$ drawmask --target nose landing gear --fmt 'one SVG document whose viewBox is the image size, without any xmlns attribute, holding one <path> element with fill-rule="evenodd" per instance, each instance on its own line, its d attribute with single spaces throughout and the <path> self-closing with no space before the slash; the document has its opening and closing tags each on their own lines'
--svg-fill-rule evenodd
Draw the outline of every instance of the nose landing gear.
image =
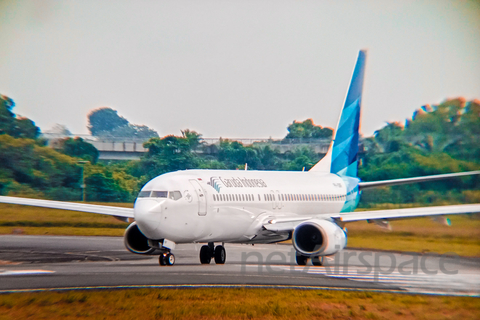
<svg viewBox="0 0 480 320">
<path fill-rule="evenodd" d="M 223 245 L 219 245 L 215 247 L 213 242 L 209 242 L 208 245 L 205 245 L 201 247 L 200 254 L 200 260 L 201 264 L 210 264 L 212 258 L 214 258 L 216 264 L 225 264 L 226 258 L 226 251 Z"/>
</svg>

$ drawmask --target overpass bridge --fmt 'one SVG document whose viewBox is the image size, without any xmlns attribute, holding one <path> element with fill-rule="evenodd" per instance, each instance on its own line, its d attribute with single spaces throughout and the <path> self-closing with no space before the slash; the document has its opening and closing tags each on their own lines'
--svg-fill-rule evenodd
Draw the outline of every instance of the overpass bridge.
<svg viewBox="0 0 480 320">
<path fill-rule="evenodd" d="M 47 140 L 47 144 L 53 148 L 57 146 L 60 139 L 79 137 L 92 144 L 99 152 L 99 160 L 138 160 L 149 150 L 143 147 L 143 143 L 147 141 L 143 139 L 97 137 L 86 135 L 73 135 L 69 136 L 50 134 L 43 134 L 42 137 Z M 282 154 L 291 152 L 300 147 L 308 147 L 313 149 L 316 154 L 325 155 L 332 140 L 326 139 L 298 139 L 244 138 L 228 138 L 229 141 L 238 141 L 244 145 L 267 146 L 277 150 Z M 210 154 L 215 155 L 218 151 L 218 146 L 222 138 L 203 138 L 202 146 L 194 151 L 199 154 Z M 363 153 L 363 144 L 360 144 L 360 152 Z"/>
</svg>

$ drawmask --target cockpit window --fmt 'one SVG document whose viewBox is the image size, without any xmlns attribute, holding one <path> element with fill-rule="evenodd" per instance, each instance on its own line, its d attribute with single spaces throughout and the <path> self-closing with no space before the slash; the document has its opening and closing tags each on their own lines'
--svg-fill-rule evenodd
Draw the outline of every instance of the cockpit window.
<svg viewBox="0 0 480 320">
<path fill-rule="evenodd" d="M 145 198 L 150 196 L 151 191 L 140 191 L 138 195 L 138 198 Z"/>
<path fill-rule="evenodd" d="M 183 197 L 180 191 L 169 191 L 171 192 L 165 191 L 140 191 L 138 195 L 138 198 L 145 198 L 149 197 L 154 198 L 168 198 L 173 200 L 177 200 Z"/>
<path fill-rule="evenodd" d="M 160 198 L 167 198 L 168 192 L 166 191 L 152 191 L 151 197 Z"/>
<path fill-rule="evenodd" d="M 174 200 L 178 200 L 178 199 L 182 198 L 182 195 L 180 191 L 170 191 L 169 194 L 169 198 Z"/>
</svg>

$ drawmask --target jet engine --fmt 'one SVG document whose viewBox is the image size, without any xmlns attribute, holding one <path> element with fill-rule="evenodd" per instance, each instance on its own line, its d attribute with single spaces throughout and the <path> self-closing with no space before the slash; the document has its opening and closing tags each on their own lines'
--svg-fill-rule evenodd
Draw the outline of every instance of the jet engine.
<svg viewBox="0 0 480 320">
<path fill-rule="evenodd" d="M 152 254 L 155 250 L 155 248 L 149 247 L 148 240 L 139 229 L 135 221 L 129 225 L 125 231 L 124 236 L 124 243 L 126 248 L 133 253 L 140 254 Z"/>
<path fill-rule="evenodd" d="M 336 224 L 327 220 L 317 219 L 311 219 L 300 224 L 294 229 L 292 240 L 295 250 L 301 254 L 307 256 L 322 256 L 331 255 L 343 249 L 347 243 L 347 236 L 343 229 Z"/>
</svg>

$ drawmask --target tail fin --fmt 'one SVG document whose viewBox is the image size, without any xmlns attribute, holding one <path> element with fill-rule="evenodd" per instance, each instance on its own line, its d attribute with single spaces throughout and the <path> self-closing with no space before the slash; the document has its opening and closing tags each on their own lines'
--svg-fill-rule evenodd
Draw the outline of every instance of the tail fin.
<svg viewBox="0 0 480 320">
<path fill-rule="evenodd" d="M 332 143 L 325 157 L 309 170 L 312 171 L 322 171 L 334 173 L 343 176 L 357 177 L 357 162 L 359 134 L 360 111 L 366 60 L 366 51 L 362 49 L 359 53 L 349 88 L 346 97 L 344 105 L 340 116 Z"/>
</svg>

